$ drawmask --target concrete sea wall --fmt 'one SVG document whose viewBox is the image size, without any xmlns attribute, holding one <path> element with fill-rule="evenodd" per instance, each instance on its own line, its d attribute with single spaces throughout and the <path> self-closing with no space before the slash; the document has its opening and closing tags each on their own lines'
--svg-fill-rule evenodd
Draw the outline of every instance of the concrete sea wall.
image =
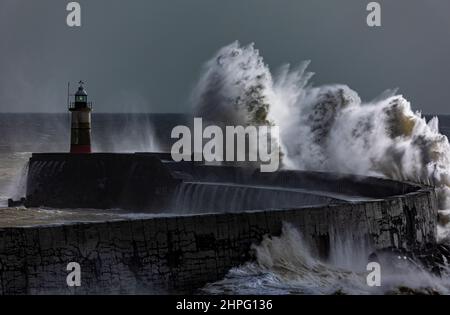
<svg viewBox="0 0 450 315">
<path fill-rule="evenodd" d="M 68 197 L 67 189 L 88 193 L 85 206 L 95 202 L 104 207 L 122 201 L 124 188 L 120 184 L 120 176 L 133 174 L 130 186 L 136 188 L 147 181 L 146 176 L 154 176 L 149 189 L 139 190 L 140 194 L 158 192 L 158 175 L 162 176 L 161 186 L 168 187 L 182 179 L 203 182 L 228 182 L 254 185 L 264 183 L 275 186 L 317 189 L 335 193 L 353 194 L 372 198 L 365 201 L 332 203 L 328 205 L 296 207 L 245 212 L 123 219 L 105 222 L 76 223 L 48 226 L 39 225 L 13 228 L 4 225 L 0 230 L 0 294 L 9 294 L 168 293 L 191 293 L 205 284 L 222 278 L 229 269 L 252 259 L 251 245 L 259 243 L 265 235 L 280 235 L 283 222 L 289 223 L 301 232 L 309 246 L 323 259 L 327 259 L 332 248 L 343 239 L 363 243 L 370 249 L 400 248 L 413 251 L 435 244 L 437 205 L 435 191 L 431 188 L 379 179 L 331 174 L 285 171 L 272 174 L 261 174 L 253 170 L 161 162 L 155 157 L 145 155 L 126 157 L 94 156 L 87 162 L 76 156 L 70 161 L 63 155 L 35 156 L 31 159 L 27 198 L 30 205 L 57 205 L 62 201 L 79 202 Z M 81 267 L 81 287 L 68 287 L 66 265 L 71 262 L 78 262 Z M 77 181 L 85 186 L 55 182 L 55 178 L 64 181 L 62 175 L 77 179 L 80 171 L 86 168 L 88 162 L 88 168 L 96 173 Z M 146 194 L 144 199 L 125 198 L 124 206 L 141 207 L 159 196 Z M 134 169 L 140 169 L 140 165 L 146 165 L 152 169 L 148 172 L 130 171 L 130 160 Z M 107 196 L 108 202 L 98 197 L 110 190 L 122 198 Z M 108 179 L 111 170 L 118 170 L 117 179 Z M 167 188 L 161 196 L 171 196 Z"/>
<path fill-rule="evenodd" d="M 321 257 L 326 258 L 337 239 L 343 237 L 364 242 L 375 249 L 394 247 L 414 250 L 435 242 L 436 214 L 436 201 L 431 191 L 419 191 L 406 196 L 378 201 L 353 204 L 343 204 L 324 207 L 239 213 L 198 215 L 123 221 L 0 229 L 0 294 L 32 294 L 55 293 L 59 294 L 118 293 L 191 293 L 208 282 L 219 280 L 232 268 L 251 259 L 250 245 L 259 242 L 265 234 L 279 235 L 283 222 L 288 222 L 301 231 L 307 242 Z M 66 284 L 68 262 L 78 262 L 81 266 L 82 286 L 69 288 Z"/>
</svg>

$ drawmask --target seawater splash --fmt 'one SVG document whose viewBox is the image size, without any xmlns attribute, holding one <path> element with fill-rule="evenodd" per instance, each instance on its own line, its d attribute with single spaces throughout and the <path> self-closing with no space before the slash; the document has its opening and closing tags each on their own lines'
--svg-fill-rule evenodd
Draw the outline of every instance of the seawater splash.
<svg viewBox="0 0 450 315">
<path fill-rule="evenodd" d="M 9 188 L 9 194 L 13 200 L 17 200 L 22 198 L 26 196 L 27 177 L 28 175 L 29 163 L 27 160 L 23 166 L 16 178 L 15 177 Z"/>
<path fill-rule="evenodd" d="M 148 114 L 138 114 L 131 113 L 127 114 L 105 114 L 97 116 L 93 123 L 94 123 L 93 137 L 92 138 L 94 152 L 119 152 L 123 153 L 146 152 L 158 152 L 162 150 L 155 136 L 155 132 L 151 118 Z"/>
<path fill-rule="evenodd" d="M 433 275 L 410 261 L 403 261 L 404 266 L 382 262 L 381 287 L 369 287 L 366 280 L 368 272 L 366 271 L 367 256 L 358 251 L 351 251 L 349 258 L 344 264 L 323 262 L 314 255 L 299 231 L 289 225 L 285 224 L 280 237 L 265 237 L 261 244 L 253 246 L 256 260 L 232 269 L 223 280 L 209 284 L 202 288 L 201 293 L 212 294 L 281 294 L 394 294 L 423 293 L 430 294 L 435 293 L 450 294 L 450 283 L 445 276 L 441 278 Z M 332 246 L 337 250 L 332 250 L 330 260 L 336 262 L 342 261 L 340 256 L 336 256 L 332 253 L 339 253 L 341 244 L 332 242 Z M 362 264 L 361 257 L 366 263 Z M 354 262 L 348 265 L 348 261 Z"/>
<path fill-rule="evenodd" d="M 402 95 L 395 95 L 395 91 L 386 91 L 375 100 L 363 103 L 357 93 L 345 85 L 327 85 L 315 87 L 308 83 L 313 74 L 307 71 L 308 61 L 295 68 L 284 64 L 274 77 L 253 44 L 242 47 L 237 41 L 222 48 L 205 66 L 204 72 L 193 94 L 192 99 L 196 113 L 215 123 L 275 125 L 280 126 L 280 137 L 279 141 L 283 154 L 283 167 L 308 170 L 329 171 L 367 175 L 382 176 L 397 180 L 411 181 L 436 186 L 439 196 L 439 208 L 443 210 L 450 208 L 450 146 L 447 137 L 439 133 L 437 116 L 427 122 L 420 112 L 414 112 L 409 102 Z M 438 237 L 442 240 L 448 240 L 450 227 L 445 212 L 441 212 L 441 224 Z"/>
<path fill-rule="evenodd" d="M 236 42 L 228 46 L 223 47 L 214 57 L 204 65 L 204 73 L 200 79 L 192 95 L 192 100 L 195 106 L 194 113 L 199 115 L 206 120 L 225 124 L 246 125 L 251 123 L 256 124 L 271 124 L 267 116 L 273 93 L 273 84 L 271 74 L 259 53 L 253 46 L 242 47 Z"/>
<path fill-rule="evenodd" d="M 316 205 L 327 205 L 338 201 L 333 194 L 327 194 L 317 195 L 301 189 L 288 189 L 280 187 L 261 186 L 255 185 L 226 183 L 204 182 L 184 182 L 177 186 L 170 208 L 170 212 L 181 214 L 196 213 L 226 213 L 248 211 L 266 209 L 274 209 L 287 208 Z"/>
<path fill-rule="evenodd" d="M 2 162 L 0 166 L 0 171 L 2 175 L 0 179 L 0 207 L 3 207 L 7 205 L 7 201 L 10 197 L 14 200 L 18 200 L 26 196 L 26 184 L 28 169 L 28 160 L 31 154 L 24 152 L 17 152 L 15 153 L 1 153 L 0 158 Z"/>
</svg>

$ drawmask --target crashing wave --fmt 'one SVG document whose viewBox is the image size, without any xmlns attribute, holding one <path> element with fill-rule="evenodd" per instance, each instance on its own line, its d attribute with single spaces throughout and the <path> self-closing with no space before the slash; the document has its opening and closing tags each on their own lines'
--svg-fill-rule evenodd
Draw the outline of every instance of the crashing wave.
<svg viewBox="0 0 450 315">
<path fill-rule="evenodd" d="M 281 237 L 265 237 L 261 244 L 253 246 L 256 261 L 231 269 L 225 278 L 217 282 L 209 284 L 202 288 L 201 293 L 212 294 L 282 294 L 450 294 L 450 284 L 447 277 L 439 277 L 430 273 L 411 259 L 404 259 L 398 260 L 396 256 L 388 255 L 379 257 L 382 261 L 383 268 L 380 286 L 367 286 L 367 278 L 366 261 L 361 260 L 363 254 L 357 250 L 348 252 L 350 264 L 343 262 L 339 254 L 342 249 L 342 244 L 338 242 L 331 244 L 333 248 L 330 259 L 333 263 L 324 262 L 314 255 L 303 238 L 300 232 L 288 224 L 283 224 Z"/>
<path fill-rule="evenodd" d="M 270 101 L 272 97 L 271 93 L 272 79 L 269 69 L 265 65 L 257 50 L 251 45 L 241 49 L 239 43 L 235 42 L 230 45 L 224 47 L 209 61 L 204 65 L 204 73 L 197 85 L 192 97 L 195 105 L 195 113 L 201 115 L 203 119 L 215 122 L 229 123 L 245 125 L 251 124 L 262 125 L 269 125 L 268 112 Z"/>
<path fill-rule="evenodd" d="M 196 114 L 216 123 L 239 124 L 274 124 L 280 127 L 280 137 L 279 141 L 283 154 L 283 166 L 290 168 L 360 174 L 365 175 L 384 176 L 392 179 L 410 181 L 436 186 L 439 196 L 439 209 L 450 209 L 450 146 L 447 137 L 439 133 L 437 116 L 427 122 L 420 112 L 414 112 L 406 99 L 392 91 L 387 91 L 371 102 L 363 103 L 357 93 L 345 85 L 327 85 L 315 87 L 308 83 L 313 74 L 307 71 L 309 62 L 305 62 L 296 68 L 292 68 L 288 65 L 281 67 L 277 75 L 273 76 L 254 45 L 242 46 L 237 42 L 224 47 L 205 65 L 204 72 L 193 94 L 193 101 Z M 440 226 L 439 235 L 442 240 L 450 235 L 447 229 Z M 445 211 L 440 213 L 441 223 L 448 222 Z"/>
</svg>

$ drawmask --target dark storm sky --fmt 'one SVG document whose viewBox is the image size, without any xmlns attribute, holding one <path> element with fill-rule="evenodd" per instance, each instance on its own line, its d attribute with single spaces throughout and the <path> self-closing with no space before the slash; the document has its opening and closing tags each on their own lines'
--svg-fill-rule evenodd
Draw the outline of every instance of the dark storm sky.
<svg viewBox="0 0 450 315">
<path fill-rule="evenodd" d="M 315 71 L 314 84 L 345 83 L 358 92 L 364 100 L 370 100 L 386 89 L 399 87 L 401 93 L 411 101 L 415 109 L 420 109 L 425 113 L 450 113 L 450 61 L 450 0 L 411 0 L 379 1 L 382 6 L 382 27 L 377 29 L 366 27 L 366 6 L 369 0 L 108 0 L 79 0 L 82 7 L 82 28 L 69 28 L 66 24 L 66 7 L 68 0 L 0 0 L 0 112 L 60 112 L 66 110 L 66 81 L 85 80 L 97 112 L 189 112 L 188 97 L 200 73 L 201 65 L 221 47 L 238 39 L 243 45 L 253 41 L 272 70 L 286 62 L 295 64 L 305 59 L 313 60 L 309 70 Z"/>
</svg>

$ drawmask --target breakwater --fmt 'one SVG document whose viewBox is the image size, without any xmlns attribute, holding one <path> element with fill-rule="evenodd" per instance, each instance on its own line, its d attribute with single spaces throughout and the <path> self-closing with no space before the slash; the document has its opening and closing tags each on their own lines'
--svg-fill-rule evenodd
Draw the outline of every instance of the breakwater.
<svg viewBox="0 0 450 315">
<path fill-rule="evenodd" d="M 96 155 L 88 158 L 57 155 L 33 155 L 30 162 L 27 190 L 27 202 L 29 206 L 57 207 L 67 200 L 79 207 L 91 208 L 90 202 L 96 202 L 103 207 L 114 205 L 130 209 L 146 209 L 146 204 L 150 205 L 147 212 L 160 213 L 155 216 L 105 218 L 105 221 L 85 222 L 69 221 L 62 224 L 50 224 L 12 225 L 0 219 L 0 294 L 55 293 L 64 294 L 113 293 L 191 293 L 205 284 L 222 278 L 230 268 L 252 259 L 251 245 L 260 242 L 264 235 L 279 235 L 284 221 L 296 227 L 316 254 L 326 260 L 335 243 L 345 240 L 360 242 L 372 250 L 395 248 L 413 251 L 435 244 L 437 209 L 436 195 L 432 188 L 375 178 L 299 171 L 286 171 L 270 174 L 261 174 L 253 170 L 228 167 L 195 165 L 191 163 L 174 163 L 162 156 L 141 154 L 117 155 Z M 246 211 L 179 215 L 164 215 L 164 206 L 173 199 L 179 184 L 193 180 L 198 184 L 215 182 L 225 187 L 229 184 L 278 187 L 293 189 L 309 189 L 309 194 L 317 194 L 314 204 L 285 207 L 277 209 L 250 209 Z M 79 262 L 82 282 L 80 287 L 68 287 L 66 283 L 67 272 L 66 267 L 69 262 Z M 79 178 L 81 170 L 96 168 L 97 172 L 82 180 L 82 186 L 64 183 L 68 177 Z M 154 183 L 138 191 L 146 196 L 136 200 L 123 193 L 134 187 L 132 183 Z M 91 195 L 78 204 L 76 198 L 66 197 L 71 193 L 79 194 L 89 189 Z M 100 198 L 107 190 L 115 187 L 115 195 L 106 202 Z M 142 164 L 153 169 L 147 173 L 138 172 Z M 52 189 L 58 186 L 64 187 L 52 196 Z"/>
</svg>

